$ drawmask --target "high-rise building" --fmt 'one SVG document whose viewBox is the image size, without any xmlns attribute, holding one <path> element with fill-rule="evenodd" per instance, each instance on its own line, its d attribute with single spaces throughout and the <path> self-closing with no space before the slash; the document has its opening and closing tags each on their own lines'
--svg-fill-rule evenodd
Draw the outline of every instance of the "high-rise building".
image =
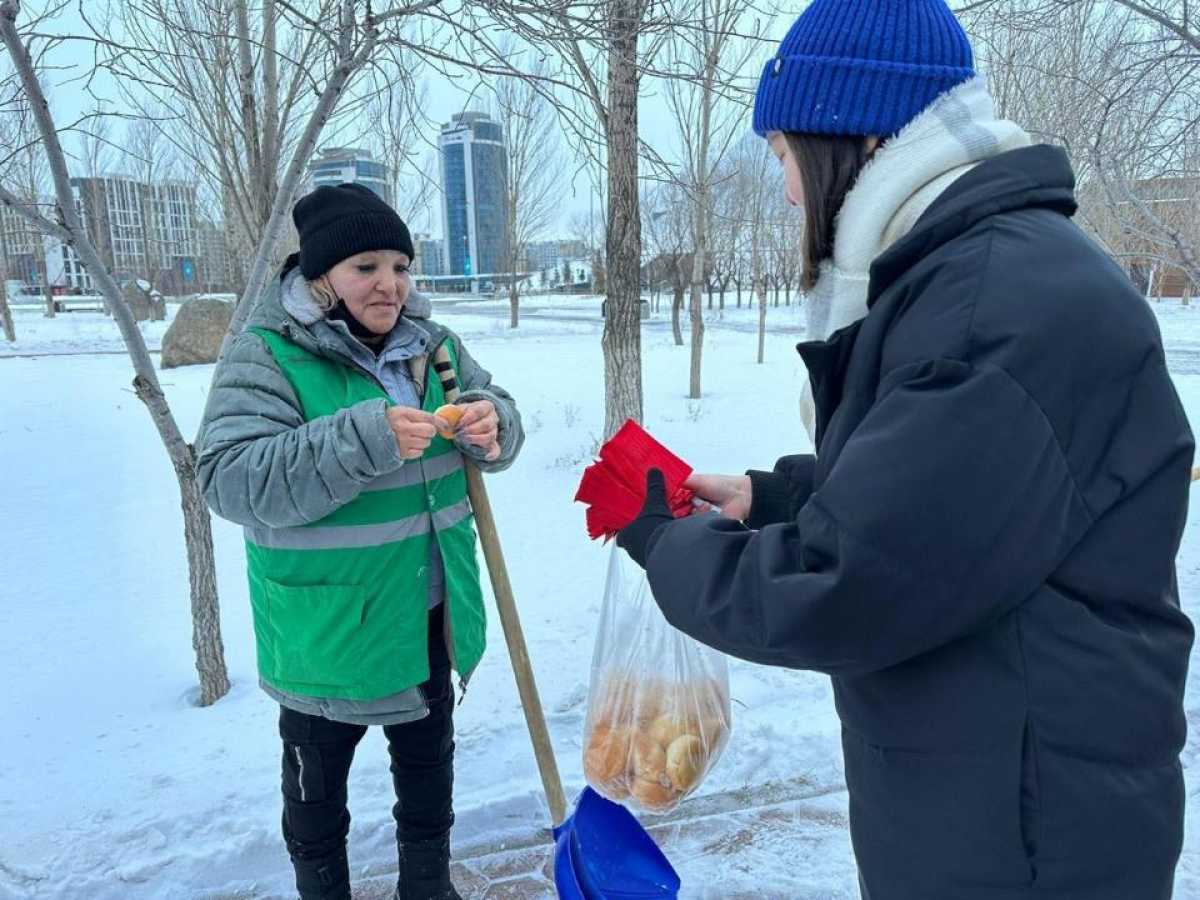
<svg viewBox="0 0 1200 900">
<path fill-rule="evenodd" d="M 453 116 L 451 122 L 443 126 L 439 139 L 444 206 L 445 274 L 471 276 L 495 274 L 504 271 L 506 254 L 505 187 L 507 164 L 503 127 L 486 114 L 479 112 L 464 112 Z"/>
<path fill-rule="evenodd" d="M 431 277 L 441 276 L 445 274 L 443 254 L 445 244 L 441 238 L 433 238 L 426 234 L 416 232 L 413 236 L 414 249 L 416 256 L 412 268 L 413 274 Z"/>
<path fill-rule="evenodd" d="M 333 147 L 323 149 L 310 161 L 307 172 L 306 193 L 320 186 L 347 183 L 358 183 L 370 189 L 390 205 L 393 201 L 388 169 L 384 163 L 376 161 L 370 151 L 361 148 Z"/>
</svg>

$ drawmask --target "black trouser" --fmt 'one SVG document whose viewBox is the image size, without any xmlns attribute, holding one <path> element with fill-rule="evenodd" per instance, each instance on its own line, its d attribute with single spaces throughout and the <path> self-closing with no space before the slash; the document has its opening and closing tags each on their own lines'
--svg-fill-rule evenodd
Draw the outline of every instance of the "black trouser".
<svg viewBox="0 0 1200 900">
<path fill-rule="evenodd" d="M 279 730 L 283 742 L 282 773 L 283 811 L 282 826 L 290 857 L 299 865 L 322 866 L 327 859 L 336 870 L 345 865 L 343 855 L 351 819 L 347 807 L 347 778 L 357 744 L 366 733 L 366 726 L 338 722 L 281 707 Z M 442 633 L 443 607 L 430 611 L 429 644 L 431 678 L 420 686 L 429 706 L 429 716 L 414 722 L 383 726 L 387 738 L 396 800 L 393 810 L 399 842 L 435 839 L 448 833 L 453 823 L 452 796 L 454 743 L 452 714 L 454 703 L 449 660 Z"/>
</svg>

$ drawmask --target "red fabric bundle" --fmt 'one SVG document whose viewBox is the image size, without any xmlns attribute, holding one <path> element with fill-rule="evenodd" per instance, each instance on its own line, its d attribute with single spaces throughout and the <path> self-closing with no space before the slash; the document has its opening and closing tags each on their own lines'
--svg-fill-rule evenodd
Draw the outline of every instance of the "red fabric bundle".
<svg viewBox="0 0 1200 900">
<path fill-rule="evenodd" d="M 633 420 L 628 420 L 617 433 L 600 448 L 600 459 L 585 470 L 575 500 L 588 505 L 586 516 L 588 534 L 593 539 L 601 538 L 611 539 L 617 532 L 635 519 L 642 509 L 645 499 L 647 472 L 654 467 L 661 470 L 665 478 L 668 502 L 675 517 L 679 518 L 691 514 L 694 492 L 682 485 L 691 474 L 693 469 L 659 443 Z"/>
</svg>

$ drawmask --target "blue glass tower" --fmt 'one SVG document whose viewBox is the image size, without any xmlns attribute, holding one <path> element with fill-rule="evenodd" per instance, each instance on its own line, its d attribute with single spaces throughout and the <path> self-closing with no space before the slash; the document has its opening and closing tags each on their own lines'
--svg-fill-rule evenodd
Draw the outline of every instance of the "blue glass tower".
<svg viewBox="0 0 1200 900">
<path fill-rule="evenodd" d="M 439 138 L 444 204 L 444 231 L 445 274 L 468 277 L 493 275 L 504 271 L 506 251 L 505 190 L 507 162 L 503 128 L 486 114 L 479 112 L 464 112 L 453 116 L 452 121 L 443 127 Z"/>
</svg>

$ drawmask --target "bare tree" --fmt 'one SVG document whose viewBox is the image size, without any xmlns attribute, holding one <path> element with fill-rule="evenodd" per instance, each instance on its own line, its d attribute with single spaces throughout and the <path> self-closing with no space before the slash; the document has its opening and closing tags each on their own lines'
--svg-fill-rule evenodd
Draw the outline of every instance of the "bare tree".
<svg viewBox="0 0 1200 900">
<path fill-rule="evenodd" d="M 417 86 L 402 79 L 390 89 L 372 97 L 368 107 L 368 120 L 377 156 L 387 167 L 393 205 L 404 220 L 412 226 L 414 222 L 423 221 L 441 189 L 432 171 L 430 151 L 437 146 L 424 137 L 428 124 L 424 111 L 428 105 L 428 91 L 424 84 Z"/>
<path fill-rule="evenodd" d="M 8 270 L 8 240 L 5 219 L 0 208 L 0 325 L 3 329 L 6 340 L 11 343 L 16 341 L 16 332 L 9 302 L 7 289 L 9 277 Z M 13 110 L 8 109 L 6 103 L 4 108 L 0 108 L 0 157 L 6 156 L 16 150 L 14 125 L 17 120 Z M 12 78 L 0 78 L 0 87 Z"/>
<path fill-rule="evenodd" d="M 113 243 L 106 216 L 100 213 L 105 201 L 102 179 L 106 177 L 119 149 L 110 139 L 110 116 L 98 102 L 91 109 L 75 129 L 78 147 L 78 154 L 72 160 L 85 176 L 78 189 L 78 198 L 84 210 L 83 227 L 88 232 L 89 222 L 97 225 L 88 234 L 101 260 L 110 267 L 114 264 Z M 111 315 L 109 308 L 105 305 L 105 314 Z"/>
<path fill-rule="evenodd" d="M 745 113 L 748 87 L 740 73 L 753 44 L 739 35 L 739 21 L 750 6 L 749 0 L 701 0 L 690 25 L 676 29 L 670 43 L 670 77 L 667 81 L 667 97 L 681 138 L 682 160 L 675 176 L 691 198 L 693 246 L 690 279 L 691 358 L 688 398 L 700 399 L 704 327 L 702 301 L 709 271 L 708 252 L 713 211 L 712 198 L 718 168 L 740 128 Z"/>
<path fill-rule="evenodd" d="M 166 249 L 164 245 L 167 229 L 164 214 L 162 193 L 166 188 L 165 182 L 174 174 L 175 160 L 173 149 L 162 136 L 160 125 L 149 119 L 133 119 L 127 124 L 124 148 L 124 168 L 133 178 L 140 202 L 140 215 L 141 245 L 145 256 L 141 274 L 152 288 L 161 288 L 159 280 L 164 268 Z M 160 114 L 158 120 L 166 117 Z"/>
<path fill-rule="evenodd" d="M 554 58 L 553 79 L 569 96 L 555 105 L 562 119 L 577 132 L 579 149 L 606 173 L 604 273 L 607 311 L 602 339 L 605 373 L 605 437 L 614 433 L 626 419 L 642 419 L 642 386 L 640 301 L 641 223 L 638 182 L 639 162 L 638 93 L 647 64 L 660 47 L 667 17 L 652 15 L 659 5 L 649 0 L 605 0 L 588 4 L 558 4 L 499 3 L 488 10 L 501 26 Z"/>
<path fill-rule="evenodd" d="M 1200 136 L 1200 40 L 1185 3 L 1168 0 L 1129 3 L 1124 0 L 986 0 L 966 6 L 963 16 L 1003 114 L 1020 122 L 1039 138 L 1063 145 L 1071 157 L 1079 187 L 1080 217 L 1092 233 L 1135 274 L 1140 267 L 1181 269 L 1192 284 L 1200 284 L 1200 232 L 1193 212 L 1200 193 L 1200 170 L 1194 149 Z"/>
<path fill-rule="evenodd" d="M 664 287 L 671 291 L 674 286 L 674 259 L 682 247 L 681 235 L 674 227 L 673 218 L 678 218 L 674 207 L 676 187 L 673 183 L 648 180 L 643 180 L 640 211 L 643 218 L 641 231 L 643 240 L 643 267 L 656 312 L 661 309 L 661 294 Z M 681 336 L 676 345 L 682 345 Z"/>
<path fill-rule="evenodd" d="M 728 288 L 738 277 L 743 239 L 746 228 L 746 218 L 739 208 L 735 179 L 728 169 L 728 155 L 718 169 L 712 192 L 711 243 L 715 252 L 710 254 L 710 269 L 713 281 L 719 292 L 718 301 L 718 311 L 723 312 L 725 308 L 725 295 Z"/>
<path fill-rule="evenodd" d="M 409 45 L 403 30 L 406 21 L 437 5 L 436 0 L 421 0 L 380 9 L 359 0 L 324 0 L 309 14 L 282 0 L 263 0 L 253 12 L 247 0 L 214 0 L 201 6 L 182 0 L 129 0 L 121 5 L 127 46 L 109 47 L 102 63 L 127 84 L 151 86 L 170 94 L 169 105 L 180 113 L 176 120 L 165 123 L 164 132 L 221 187 L 227 223 L 237 234 L 235 256 L 249 252 L 252 258 L 228 334 L 240 332 L 252 304 L 279 263 L 281 243 L 288 232 L 290 209 L 321 132 L 342 103 L 341 114 L 364 109 L 371 96 L 354 99 L 349 93 L 359 76 L 389 62 L 379 80 L 390 85 L 409 78 L 409 70 L 396 64 L 395 52 Z M 130 91 L 129 103 L 145 105 L 143 93 Z"/>
<path fill-rule="evenodd" d="M 130 0 L 117 6 L 126 45 L 106 46 L 98 62 L 112 73 L 127 102 L 147 120 L 157 124 L 164 139 L 173 143 L 182 155 L 220 189 L 231 251 L 246 256 L 263 241 L 278 186 L 280 162 L 303 116 L 312 108 L 313 85 L 321 80 L 324 43 L 314 29 L 289 28 L 281 47 L 278 2 L 265 0 L 253 19 L 247 0 L 214 0 L 200 5 L 182 0 Z M 98 37 L 112 28 L 107 22 L 94 25 Z M 158 105 L 175 111 L 169 118 L 156 115 Z M 343 33 L 334 26 L 330 35 Z"/>
<path fill-rule="evenodd" d="M 647 0 L 611 0 L 608 6 L 607 99 L 602 105 L 595 90 L 597 117 L 603 124 L 606 141 L 607 184 L 605 265 L 607 309 L 602 344 L 605 366 L 605 438 L 614 434 L 627 419 L 641 420 L 643 412 L 642 372 L 641 367 L 640 278 L 641 247 L 638 178 L 638 98 L 640 79 L 638 45 L 647 9 Z M 593 74 L 586 69 L 579 74 L 589 81 Z"/>
<path fill-rule="evenodd" d="M 75 161 L 86 177 L 99 178 L 106 176 L 116 154 L 119 150 L 110 140 L 110 117 L 101 104 L 95 104 L 80 124 L 76 132 L 79 149 Z"/>
<path fill-rule="evenodd" d="M 167 402 L 144 341 L 121 291 L 85 232 L 76 207 L 60 137 L 35 70 L 34 56 L 28 47 L 37 23 L 27 24 L 23 35 L 16 22 L 21 9 L 18 0 L 0 0 L 0 36 L 15 67 L 21 104 L 33 117 L 52 180 L 56 204 L 53 221 L 12 191 L 0 186 L 0 202 L 16 211 L 43 231 L 73 246 L 99 288 L 118 325 L 135 370 L 134 389 L 147 408 L 174 467 L 181 493 L 191 584 L 194 647 L 200 683 L 200 703 L 208 706 L 229 690 L 221 637 L 209 514 L 195 478 L 195 451 L 184 439 Z"/>
<path fill-rule="evenodd" d="M 505 240 L 504 245 L 505 269 L 509 276 L 510 328 L 519 326 L 519 276 L 525 265 L 528 247 L 533 238 L 546 230 L 556 217 L 561 179 L 558 163 L 559 151 L 553 108 L 532 80 L 502 76 L 495 86 L 494 112 L 505 129 L 506 167 L 504 190 Z M 535 62 L 530 72 L 535 78 L 545 78 L 545 63 Z"/>
<path fill-rule="evenodd" d="M 5 122 L 0 127 L 0 158 L 4 160 L 1 168 L 3 183 L 30 208 L 48 212 L 45 201 L 48 188 L 48 168 L 40 147 L 33 119 L 26 111 L 8 110 L 4 116 Z M 4 238 L 6 257 L 10 254 L 23 257 L 27 267 L 22 274 L 25 279 L 31 277 L 41 287 L 44 303 L 44 317 L 55 318 L 56 308 L 42 236 L 36 228 L 23 222 L 19 225 L 11 224 Z"/>
<path fill-rule="evenodd" d="M 752 298 L 758 301 L 758 333 L 756 362 L 764 363 L 767 309 L 766 274 L 766 258 L 778 244 L 787 253 L 788 229 L 784 221 L 778 218 L 781 206 L 779 200 L 783 191 L 781 180 L 765 141 L 750 132 L 741 139 L 730 156 L 726 178 L 732 199 L 728 215 L 740 222 L 738 230 L 746 246 Z M 798 242 L 789 249 L 798 256 L 801 249 Z"/>
<path fill-rule="evenodd" d="M 0 325 L 3 329 L 6 340 L 11 343 L 17 340 L 15 327 L 7 295 L 7 253 L 5 235 L 0 227 Z"/>
<path fill-rule="evenodd" d="M 650 236 L 655 250 L 654 276 L 665 280 L 672 290 L 671 311 L 672 330 L 675 346 L 684 346 L 681 322 L 684 299 L 692 268 L 691 245 L 692 207 L 682 187 L 674 181 L 659 184 L 652 196 L 652 205 L 646 217 L 651 224 Z"/>
<path fill-rule="evenodd" d="M 1143 21 L 1160 29 L 1162 33 L 1192 54 L 1200 53 L 1200 24 L 1190 10 L 1187 0 L 1111 0 L 1111 5 L 1118 6 L 1137 16 Z M 1032 23 L 1037 27 L 1046 27 L 1047 17 L 1078 3 L 1089 3 L 1093 0 L 1020 0 L 1019 5 L 1013 6 L 1014 0 L 965 0 L 957 5 L 956 14 L 969 21 L 972 15 L 1000 8 L 1001 14 L 1016 18 L 1027 27 Z"/>
</svg>

